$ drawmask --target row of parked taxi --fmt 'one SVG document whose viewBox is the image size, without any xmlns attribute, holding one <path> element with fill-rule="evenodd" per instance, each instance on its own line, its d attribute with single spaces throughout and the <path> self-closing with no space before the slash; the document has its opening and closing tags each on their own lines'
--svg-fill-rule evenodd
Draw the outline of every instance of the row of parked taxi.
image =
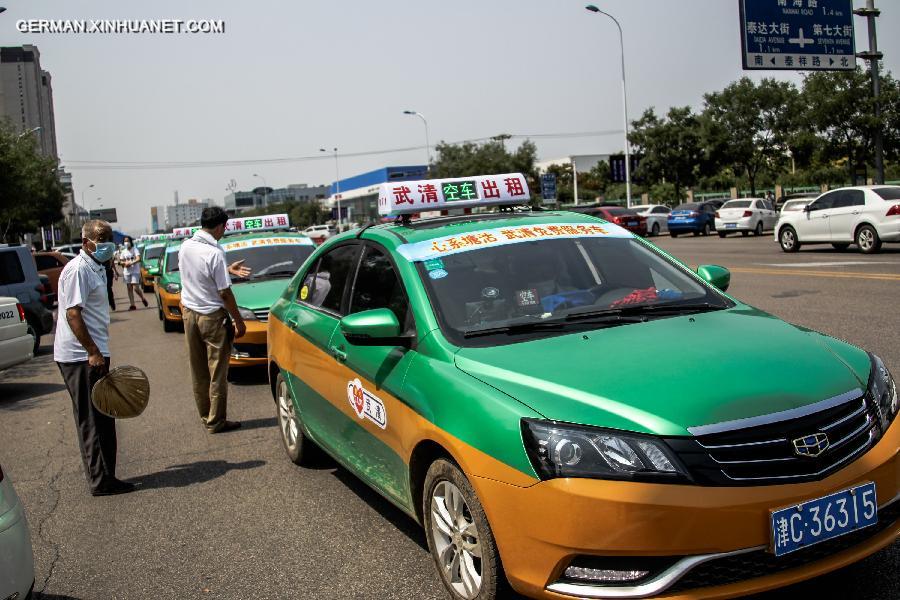
<svg viewBox="0 0 900 600">
<path fill-rule="evenodd" d="M 777 204 L 763 198 L 744 198 L 729 200 L 712 200 L 684 203 L 672 208 L 662 205 L 641 205 L 630 208 L 615 206 L 594 206 L 574 209 L 580 212 L 603 218 L 639 235 L 654 236 L 666 232 L 673 238 L 687 234 L 708 236 L 714 232 L 722 239 L 733 233 L 760 236 L 769 231 L 774 232 L 776 240 L 784 252 L 796 252 L 805 244 L 831 244 L 836 250 L 845 250 L 855 244 L 862 253 L 877 253 L 884 243 L 900 242 L 900 186 L 879 186 L 858 186 L 835 189 L 817 196 L 813 194 L 787 199 Z"/>
</svg>

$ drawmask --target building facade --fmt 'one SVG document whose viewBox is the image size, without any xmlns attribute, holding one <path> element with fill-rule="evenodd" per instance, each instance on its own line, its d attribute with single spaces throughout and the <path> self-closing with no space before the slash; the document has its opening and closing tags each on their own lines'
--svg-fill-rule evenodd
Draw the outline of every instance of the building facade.
<svg viewBox="0 0 900 600">
<path fill-rule="evenodd" d="M 403 166 L 385 167 L 372 171 L 340 180 L 330 186 L 330 195 L 327 205 L 332 210 L 332 219 L 337 219 L 337 211 L 339 203 L 343 222 L 364 223 L 379 221 L 377 201 L 379 188 L 382 183 L 401 181 L 410 181 L 427 179 L 428 165 Z"/>
<path fill-rule="evenodd" d="M 227 195 L 224 200 L 225 210 L 233 213 L 237 213 L 256 208 L 263 208 L 273 204 L 292 202 L 302 203 L 316 201 L 323 201 L 330 195 L 330 185 L 310 186 L 306 184 L 291 184 L 283 188 L 258 187 L 251 191 L 236 191 Z"/>
<path fill-rule="evenodd" d="M 200 220 L 202 211 L 211 205 L 209 201 L 199 201 L 195 199 L 189 199 L 187 203 L 181 203 L 165 207 L 166 223 L 166 228 L 171 229 L 177 227 L 182 227 L 191 225 Z"/>
<path fill-rule="evenodd" d="M 51 77 L 49 72 L 42 70 L 40 63 L 40 54 L 36 46 L 29 45 L 18 47 L 0 47 L 0 120 L 8 120 L 15 132 L 20 134 L 33 135 L 42 154 L 47 157 L 58 158 L 57 149 Z"/>
</svg>

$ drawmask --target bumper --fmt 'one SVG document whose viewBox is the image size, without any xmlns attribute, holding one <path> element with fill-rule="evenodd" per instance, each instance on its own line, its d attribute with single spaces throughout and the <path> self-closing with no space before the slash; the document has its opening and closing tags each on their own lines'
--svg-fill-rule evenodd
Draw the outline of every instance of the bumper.
<svg viewBox="0 0 900 600">
<path fill-rule="evenodd" d="M 267 323 L 260 321 L 246 321 L 246 334 L 234 340 L 229 365 L 235 367 L 241 367 L 263 365 L 267 364 Z"/>
<path fill-rule="evenodd" d="M 21 503 L 17 502 L 11 510 L 0 516 L 0 554 L 3 558 L 0 562 L 0 598 L 7 598 L 17 593 L 19 598 L 23 599 L 27 597 L 35 579 L 31 540 L 27 521 Z"/>
<path fill-rule="evenodd" d="M 873 449 L 844 469 L 821 481 L 773 486 L 725 488 L 576 479 L 556 479 L 523 488 L 476 477 L 473 482 L 487 512 L 509 580 L 517 591 L 537 598 L 572 598 L 573 589 L 559 580 L 573 559 L 579 556 L 647 556 L 700 559 L 707 555 L 757 553 L 769 546 L 769 511 L 841 490 L 869 480 L 876 483 L 879 504 L 884 506 L 900 492 L 900 423 L 899 419 Z M 900 534 L 900 520 L 882 523 L 882 529 L 851 547 L 798 566 L 719 585 L 668 592 L 664 591 L 691 570 L 679 574 L 660 588 L 636 594 L 628 588 L 582 586 L 576 597 L 620 597 L 725 598 L 764 591 L 820 575 L 861 559 L 892 543 Z"/>
<path fill-rule="evenodd" d="M 698 232 L 703 230 L 703 223 L 695 220 L 689 221 L 668 221 L 668 228 L 669 232 L 681 233 L 684 232 Z"/>
<path fill-rule="evenodd" d="M 882 241 L 889 242 L 900 242 L 900 217 L 892 217 L 891 220 L 881 223 L 877 228 L 878 234 Z"/>
<path fill-rule="evenodd" d="M 30 335 L 26 335 L 8 340 L 0 341 L 0 370 L 5 369 L 32 359 L 33 355 L 34 338 Z"/>
<path fill-rule="evenodd" d="M 183 322 L 182 314 L 180 302 L 180 294 L 170 294 L 160 287 L 159 292 L 159 301 L 163 316 L 167 321 L 178 322 Z"/>
<path fill-rule="evenodd" d="M 748 218 L 732 219 L 715 219 L 715 228 L 718 232 L 741 231 L 752 231 L 755 226 L 752 222 L 752 217 L 746 217 Z"/>
<path fill-rule="evenodd" d="M 25 312 L 27 321 L 37 330 L 38 335 L 46 335 L 52 332 L 54 323 L 53 313 L 45 307 L 41 302 L 37 301 L 23 304 L 23 308 Z"/>
</svg>

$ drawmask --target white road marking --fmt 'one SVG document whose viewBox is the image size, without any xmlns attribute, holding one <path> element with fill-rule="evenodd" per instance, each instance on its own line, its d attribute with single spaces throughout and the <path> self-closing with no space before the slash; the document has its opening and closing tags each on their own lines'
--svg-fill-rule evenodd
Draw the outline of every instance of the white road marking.
<svg viewBox="0 0 900 600">
<path fill-rule="evenodd" d="M 841 261 L 839 262 L 816 262 L 794 263 L 784 264 L 786 263 L 754 263 L 755 265 L 773 267 L 799 268 L 814 267 L 852 266 L 861 265 L 893 264 L 895 263 L 882 261 L 880 262 L 858 261 Z"/>
</svg>

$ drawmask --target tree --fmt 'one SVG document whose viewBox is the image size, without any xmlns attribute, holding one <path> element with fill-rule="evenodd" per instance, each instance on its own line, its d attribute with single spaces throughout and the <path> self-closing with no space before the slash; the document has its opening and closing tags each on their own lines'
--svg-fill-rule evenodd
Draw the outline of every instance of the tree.
<svg viewBox="0 0 900 600">
<path fill-rule="evenodd" d="M 527 139 L 513 153 L 507 151 L 501 135 L 497 139 L 478 144 L 470 142 L 457 145 L 441 142 L 435 147 L 438 157 L 431 166 L 430 175 L 436 178 L 449 178 L 517 172 L 525 175 L 532 190 L 538 190 L 535 165 L 537 151 L 535 144 Z"/>
<path fill-rule="evenodd" d="M 62 219 L 61 210 L 64 200 L 64 194 L 56 173 L 57 165 L 55 159 L 41 156 L 37 151 L 33 137 L 29 135 L 19 136 L 6 124 L 0 124 L 0 237 L 8 242 L 17 242 L 22 234 L 34 232 L 42 226 L 48 226 Z"/>
<path fill-rule="evenodd" d="M 675 200 L 681 200 L 684 196 L 681 191 L 696 185 L 705 162 L 705 155 L 702 131 L 699 118 L 695 115 L 690 107 L 674 107 L 669 109 L 665 119 L 660 119 L 652 108 L 645 111 L 641 118 L 632 123 L 633 128 L 629 139 L 642 156 L 635 176 L 652 185 L 656 185 L 659 191 L 670 189 L 657 186 L 659 184 L 669 183 Z"/>
<path fill-rule="evenodd" d="M 705 95 L 705 105 L 702 118 L 706 149 L 710 160 L 723 166 L 733 165 L 736 171 L 746 174 L 751 191 L 755 196 L 757 178 L 763 169 L 778 169 L 788 153 L 790 142 L 800 125 L 798 116 L 801 112 L 800 95 L 793 83 L 777 81 L 771 78 L 763 79 L 758 85 L 745 76 L 721 91 Z"/>
</svg>

